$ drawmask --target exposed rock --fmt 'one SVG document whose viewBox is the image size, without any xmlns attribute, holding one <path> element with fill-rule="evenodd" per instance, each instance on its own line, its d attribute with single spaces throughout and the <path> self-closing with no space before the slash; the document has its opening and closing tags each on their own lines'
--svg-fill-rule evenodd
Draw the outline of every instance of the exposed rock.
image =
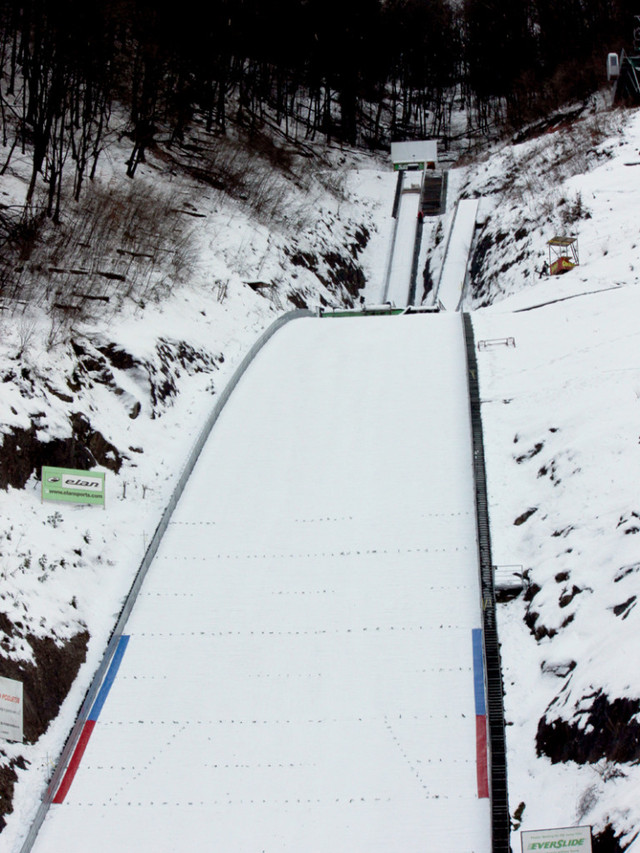
<svg viewBox="0 0 640 853">
<path fill-rule="evenodd" d="M 534 507 L 528 509 L 519 516 L 514 520 L 514 525 L 519 526 L 528 520 L 538 509 L 538 507 Z"/>
<path fill-rule="evenodd" d="M 350 258 L 345 257 L 335 252 L 330 252 L 323 255 L 329 270 L 329 278 L 334 290 L 338 288 L 342 287 L 346 290 L 350 297 L 355 298 L 366 284 L 366 280 L 362 269 Z"/>
<path fill-rule="evenodd" d="M 612 701 L 600 690 L 591 697 L 585 697 L 579 704 L 592 700 L 587 709 L 577 708 L 572 720 L 550 719 L 551 706 L 539 722 L 536 740 L 537 755 L 546 755 L 554 763 L 573 761 L 579 764 L 594 763 L 602 759 L 618 763 L 638 761 L 640 757 L 640 722 L 635 718 L 640 710 L 640 699 L 617 698 Z"/>
<path fill-rule="evenodd" d="M 74 413 L 71 417 L 74 438 L 79 441 L 88 449 L 96 463 L 101 465 L 114 472 L 118 473 L 122 465 L 122 457 L 116 447 L 104 438 L 101 433 L 93 429 L 87 418 L 82 413 Z"/>
<path fill-rule="evenodd" d="M 13 793 L 15 784 L 17 781 L 16 766 L 20 769 L 25 769 L 27 763 L 22 756 L 7 761 L 5 754 L 0 752 L 0 795 L 0 833 L 6 825 L 5 815 L 13 813 Z"/>
<path fill-rule="evenodd" d="M 32 423 L 30 429 L 16 428 L 4 435 L 0 448 L 0 488 L 5 489 L 11 487 L 22 490 L 33 473 L 38 472 L 42 465 L 75 468 L 86 470 L 96 465 L 90 449 L 74 433 L 68 439 L 55 439 L 45 442 L 39 440 L 36 425 Z"/>
<path fill-rule="evenodd" d="M 51 722 L 58 714 L 60 706 L 65 698 L 78 672 L 80 665 L 85 661 L 89 635 L 88 631 L 83 630 L 67 640 L 55 639 L 51 636 L 37 637 L 30 633 L 24 635 L 14 624 L 11 636 L 24 636 L 32 650 L 34 662 L 0 656 L 0 675 L 23 682 L 24 696 L 24 738 L 26 742 L 33 743 L 45 732 Z M 5 616 L 3 623 L 5 630 L 9 619 Z"/>
<path fill-rule="evenodd" d="M 592 849 L 593 853 L 623 853 L 638 836 L 638 832 L 630 838 L 625 838 L 624 835 L 617 835 L 613 827 L 609 823 L 604 829 L 592 836 Z"/>
<path fill-rule="evenodd" d="M 117 347 L 112 343 L 102 347 L 97 348 L 109 361 L 114 368 L 121 370 L 128 370 L 134 368 L 137 363 L 133 356 L 121 348 Z"/>
<path fill-rule="evenodd" d="M 516 457 L 515 456 L 515 461 L 519 464 L 523 462 L 532 458 L 541 452 L 544 446 L 544 442 L 539 442 L 527 452 Z"/>
<path fill-rule="evenodd" d="M 574 670 L 577 665 L 575 660 L 560 661 L 552 662 L 543 660 L 541 664 L 541 671 L 546 674 L 550 674 L 560 678 L 565 678 Z"/>
</svg>

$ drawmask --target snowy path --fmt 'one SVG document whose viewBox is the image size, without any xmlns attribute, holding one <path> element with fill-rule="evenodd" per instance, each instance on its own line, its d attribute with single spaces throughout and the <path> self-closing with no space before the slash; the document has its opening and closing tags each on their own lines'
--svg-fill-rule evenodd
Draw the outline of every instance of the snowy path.
<svg viewBox="0 0 640 853">
<path fill-rule="evenodd" d="M 126 629 L 129 645 L 65 802 L 51 808 L 34 847 L 36 853 L 212 851 L 308 851 L 312 853 L 407 853 L 453 849 L 462 853 L 488 853 L 491 847 L 489 801 L 477 796 L 472 630 L 480 625 L 476 535 L 463 336 L 459 315 L 301 320 L 289 324 L 272 339 L 243 378 L 221 416 L 177 508 Z"/>
<path fill-rule="evenodd" d="M 420 192 L 423 172 L 406 172 L 398 217 L 397 229 L 387 286 L 381 302 L 391 301 L 396 307 L 406 307 L 409 303 L 409 294 L 411 286 L 411 277 L 414 247 L 416 238 L 417 220 L 421 197 Z"/>
<path fill-rule="evenodd" d="M 436 301 L 447 311 L 457 311 L 462 297 L 470 251 L 475 227 L 479 199 L 462 199 L 458 203 L 448 242 L 442 271 L 436 296 Z"/>
</svg>

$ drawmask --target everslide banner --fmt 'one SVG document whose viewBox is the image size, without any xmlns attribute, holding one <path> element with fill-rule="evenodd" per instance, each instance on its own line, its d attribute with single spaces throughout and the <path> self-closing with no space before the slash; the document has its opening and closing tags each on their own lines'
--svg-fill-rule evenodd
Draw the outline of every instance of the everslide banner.
<svg viewBox="0 0 640 853">
<path fill-rule="evenodd" d="M 0 676 L 0 737 L 5 740 L 23 742 L 23 687 L 22 682 L 12 679 Z"/>
<path fill-rule="evenodd" d="M 573 851 L 580 851 L 580 853 L 592 853 L 591 832 L 591 826 L 572 827 L 531 831 L 521 831 L 522 853 L 528 853 L 532 851 L 556 850 Z"/>
<path fill-rule="evenodd" d="M 42 500 L 99 505 L 105 506 L 105 474 L 101 472 L 91 472 L 80 470 L 43 466 L 41 475 L 42 489 Z"/>
</svg>

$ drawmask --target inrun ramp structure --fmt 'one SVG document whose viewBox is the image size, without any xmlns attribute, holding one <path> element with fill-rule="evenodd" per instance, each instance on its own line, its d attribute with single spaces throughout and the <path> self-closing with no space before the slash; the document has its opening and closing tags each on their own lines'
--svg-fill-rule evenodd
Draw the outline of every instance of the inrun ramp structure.
<svg viewBox="0 0 640 853">
<path fill-rule="evenodd" d="M 382 302 L 389 302 L 398 307 L 404 307 L 410 304 L 410 296 L 412 280 L 414 252 L 419 226 L 418 214 L 420 210 L 423 175 L 422 171 L 413 171 L 399 174 L 401 182 L 401 190 L 397 215 L 389 251 L 389 255 L 382 296 Z"/>
<path fill-rule="evenodd" d="M 456 311 L 460 310 L 473 239 L 479 202 L 478 198 L 459 200 L 449 234 L 437 289 L 435 296 L 437 303 L 443 310 Z"/>
<path fill-rule="evenodd" d="M 482 678 L 477 658 L 481 614 L 468 395 L 462 320 L 459 314 L 297 320 L 284 327 L 268 343 L 238 385 L 217 422 L 176 509 L 128 623 L 117 672 L 101 697 L 83 757 L 61 802 L 51 807 L 33 848 L 36 853 L 80 853 L 189 851 L 353 853 L 357 851 L 489 853 L 491 833 L 482 738 Z"/>
</svg>

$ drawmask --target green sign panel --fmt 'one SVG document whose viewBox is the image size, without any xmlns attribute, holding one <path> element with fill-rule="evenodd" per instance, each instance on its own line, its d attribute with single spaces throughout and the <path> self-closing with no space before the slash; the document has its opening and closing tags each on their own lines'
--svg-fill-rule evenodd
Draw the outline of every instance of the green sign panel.
<svg viewBox="0 0 640 853">
<path fill-rule="evenodd" d="M 591 826 L 586 826 L 571 827 L 521 832 L 522 853 L 529 853 L 529 851 L 560 850 L 570 851 L 574 850 L 583 853 L 591 853 L 592 849 L 591 838 Z"/>
<path fill-rule="evenodd" d="M 425 162 L 417 161 L 418 162 L 404 163 L 395 163 L 393 167 L 394 171 L 417 170 L 424 170 L 425 166 Z"/>
<path fill-rule="evenodd" d="M 43 466 L 41 476 L 43 500 L 68 502 L 82 504 L 105 505 L 105 474 L 101 472 L 91 472 L 80 470 Z"/>
</svg>

